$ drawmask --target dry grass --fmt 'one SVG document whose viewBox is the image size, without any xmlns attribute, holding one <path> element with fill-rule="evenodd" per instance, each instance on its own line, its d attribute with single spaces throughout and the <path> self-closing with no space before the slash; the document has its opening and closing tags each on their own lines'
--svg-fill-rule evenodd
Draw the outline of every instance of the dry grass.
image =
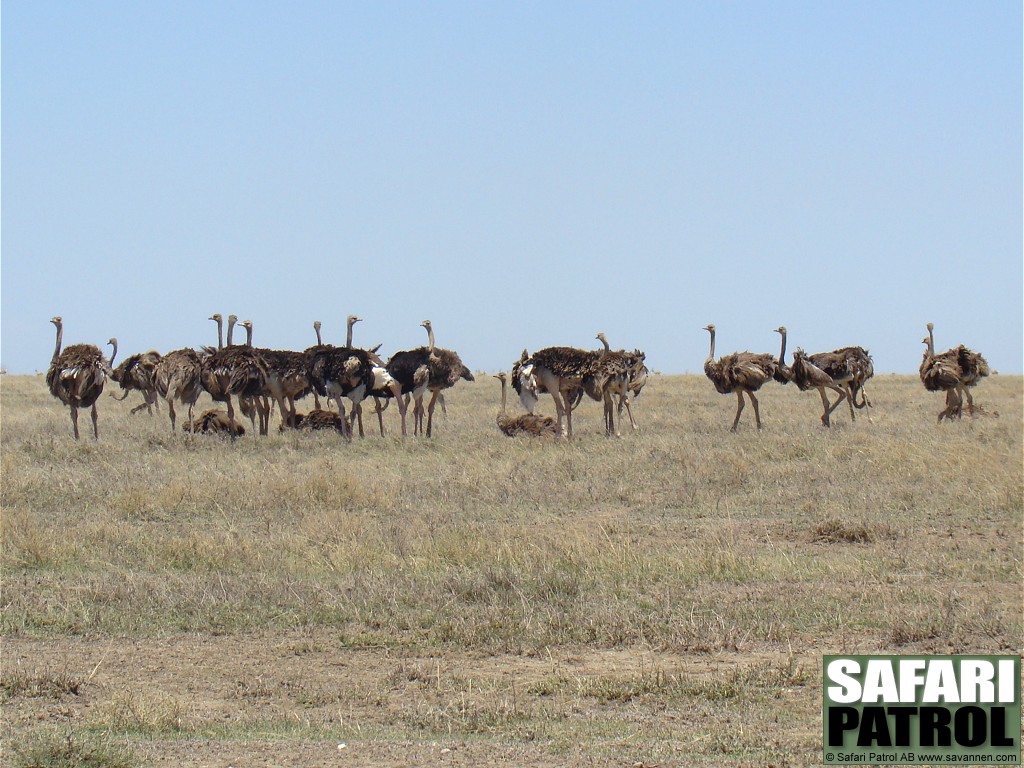
<svg viewBox="0 0 1024 768">
<path fill-rule="evenodd" d="M 49 396 L 40 377 L 3 377 L 2 381 L 3 633 L 9 637 L 236 635 L 257 631 L 333 630 L 342 649 L 385 649 L 390 653 L 510 654 L 536 658 L 583 649 L 641 649 L 680 656 L 783 654 L 797 665 L 787 673 L 749 661 L 707 681 L 670 667 L 575 678 L 558 672 L 510 694 L 497 688 L 479 699 L 434 688 L 418 710 L 386 725 L 403 735 L 451 731 L 521 740 L 528 731 L 555 754 L 560 744 L 617 742 L 599 723 L 565 730 L 564 715 L 585 699 L 620 708 L 642 702 L 653 709 L 724 700 L 753 728 L 769 715 L 768 699 L 797 687 L 796 709 L 810 714 L 787 747 L 764 740 L 741 754 L 784 756 L 793 748 L 812 759 L 817 718 L 816 665 L 822 652 L 1003 652 L 1017 649 L 1021 635 L 1022 378 L 993 376 L 975 390 L 988 416 L 936 426 L 940 397 L 925 392 L 915 377 L 881 376 L 871 383 L 872 421 L 837 410 L 832 431 L 820 428 L 818 396 L 770 384 L 761 394 L 765 430 L 756 434 L 746 412 L 738 434 L 728 433 L 735 399 L 718 396 L 703 376 L 654 377 L 634 408 L 643 430 L 606 440 L 597 404 L 582 404 L 571 445 L 508 440 L 493 426 L 500 388 L 489 376 L 455 388 L 432 440 L 371 437 L 348 444 L 332 435 L 288 433 L 231 442 L 170 433 L 166 414 L 127 416 L 132 401 L 101 400 L 100 442 L 71 440 L 68 412 Z M 181 704 L 124 694 L 100 707 L 91 725 L 109 731 L 136 730 L 142 739 L 191 727 Z M 686 761 L 716 763 L 738 747 L 724 731 L 695 739 Z M 671 722 L 652 713 L 645 725 L 654 744 L 676 744 L 681 737 Z M 134 728 L 130 718 L 151 710 L 161 713 Z M 680 758 L 668 745 L 660 759 Z M 319 702 L 333 695 L 306 691 Z"/>
</svg>

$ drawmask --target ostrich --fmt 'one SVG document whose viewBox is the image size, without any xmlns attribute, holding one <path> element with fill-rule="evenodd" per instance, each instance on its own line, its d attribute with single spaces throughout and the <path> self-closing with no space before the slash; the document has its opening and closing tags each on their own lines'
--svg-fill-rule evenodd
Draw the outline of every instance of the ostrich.
<svg viewBox="0 0 1024 768">
<path fill-rule="evenodd" d="M 427 330 L 429 355 L 427 363 L 429 370 L 429 379 L 427 387 L 432 393 L 430 401 L 427 407 L 427 420 L 426 437 L 432 437 L 432 418 L 435 406 L 440 397 L 444 409 L 442 391 L 452 387 L 461 379 L 474 382 L 474 376 L 462 362 L 458 354 L 451 350 L 436 347 L 433 329 L 430 319 L 420 324 Z M 419 418 L 422 422 L 422 405 Z"/>
<path fill-rule="evenodd" d="M 518 395 L 523 408 L 532 415 L 539 400 L 538 395 L 544 391 L 539 388 L 539 384 L 533 374 L 533 365 L 527 350 L 523 349 L 520 357 L 511 367 L 512 386 Z"/>
<path fill-rule="evenodd" d="M 314 409 L 305 414 L 297 413 L 289 417 L 288 422 L 282 421 L 279 430 L 296 429 L 307 431 L 331 429 L 344 434 L 344 423 L 340 415 L 330 410 Z"/>
<path fill-rule="evenodd" d="M 75 439 L 79 439 L 78 408 L 90 408 L 94 431 L 94 439 L 98 439 L 98 416 L 96 402 L 102 392 L 107 376 L 112 374 L 111 363 L 106 360 L 98 347 L 88 344 L 75 344 L 61 351 L 63 328 L 61 316 L 54 316 L 50 322 L 56 326 L 56 345 L 46 377 L 46 382 L 51 394 L 69 407 Z M 116 340 L 111 339 L 114 345 L 116 354 Z"/>
<path fill-rule="evenodd" d="M 307 348 L 304 352 L 304 354 L 309 355 L 316 349 L 325 347 L 322 340 L 321 331 L 321 320 L 313 320 L 313 326 L 317 340 L 317 344 L 313 347 Z M 314 409 L 319 411 L 321 406 L 318 395 L 315 390 L 311 388 L 314 400 Z"/>
<path fill-rule="evenodd" d="M 153 405 L 158 404 L 158 391 L 155 381 L 155 374 L 162 360 L 162 356 L 158 352 L 151 350 L 147 352 L 130 356 L 112 370 L 111 378 L 120 385 L 123 395 L 119 398 L 111 391 L 110 396 L 120 401 L 124 400 L 132 390 L 140 391 L 144 399 L 143 403 L 132 408 L 130 414 L 134 415 L 145 407 L 151 416 Z M 116 355 L 116 339 L 111 339 L 114 343 L 114 351 L 112 358 Z"/>
<path fill-rule="evenodd" d="M 432 437 L 432 415 L 437 401 L 443 397 L 442 391 L 453 386 L 461 379 L 474 380 L 473 375 L 463 363 L 456 352 L 436 347 L 432 324 L 428 319 L 419 324 L 426 329 L 428 336 L 428 346 L 397 352 L 389 360 L 386 365 L 387 372 L 399 384 L 402 395 L 411 395 L 414 404 L 414 434 L 423 434 L 423 413 L 427 411 L 426 437 Z M 432 393 L 429 405 L 424 410 L 423 399 L 428 390 Z"/>
<path fill-rule="evenodd" d="M 503 371 L 493 377 L 501 382 L 502 401 L 500 411 L 496 418 L 497 427 L 508 437 L 524 436 L 555 437 L 558 433 L 557 425 L 551 417 L 536 415 L 528 413 L 513 417 L 507 416 L 507 397 L 508 381 L 507 376 Z"/>
<path fill-rule="evenodd" d="M 232 395 L 238 396 L 240 408 L 246 398 L 250 399 L 259 397 L 266 386 L 267 373 L 265 365 L 260 355 L 252 347 L 232 344 L 232 330 L 238 318 L 232 314 L 229 318 L 227 346 L 220 348 L 202 361 L 201 378 L 202 385 L 215 401 L 226 402 L 229 421 L 234 421 L 234 410 L 231 400 Z M 221 315 L 216 314 L 210 317 L 218 323 L 218 344 L 221 339 Z M 250 411 L 249 417 L 256 432 L 255 414 Z"/>
<path fill-rule="evenodd" d="M 406 421 L 407 405 L 401 396 L 403 387 L 388 371 L 384 362 L 377 355 L 380 344 L 367 352 L 372 364 L 372 381 L 365 395 L 373 398 L 381 436 L 385 436 L 383 413 L 387 406 L 380 401 L 394 398 L 398 403 L 403 437 L 407 436 L 407 425 Z M 362 415 L 362 403 L 360 401 L 353 404 L 351 419 L 358 424 L 359 436 L 365 437 Z M 346 347 L 353 348 L 353 332 L 354 324 L 363 320 L 358 316 L 350 315 L 347 319 Z"/>
<path fill-rule="evenodd" d="M 197 420 L 182 424 L 182 430 L 186 432 L 210 434 L 229 434 L 233 438 L 246 434 L 244 427 L 221 410 L 212 409 L 205 411 Z"/>
<path fill-rule="evenodd" d="M 614 417 L 612 406 L 612 397 L 618 401 L 616 411 L 620 424 L 622 411 L 625 406 L 633 430 L 637 430 L 638 426 L 632 414 L 630 402 L 630 392 L 638 394 L 645 384 L 648 371 L 644 363 L 646 355 L 638 349 L 629 354 L 623 350 L 613 352 L 604 333 L 600 332 L 595 337 L 603 343 L 604 353 L 600 366 L 609 373 L 604 389 L 604 400 L 606 433 L 614 432 L 617 437 L 621 434 Z"/>
<path fill-rule="evenodd" d="M 320 345 L 309 349 L 308 376 L 311 386 L 316 393 L 334 401 L 343 420 L 345 419 L 345 409 L 341 397 L 348 397 L 354 406 L 361 402 L 373 386 L 373 361 L 367 351 L 348 347 L 334 347 L 327 345 Z M 351 440 L 351 425 L 345 421 L 345 436 Z"/>
<path fill-rule="evenodd" d="M 536 383 L 537 391 L 545 391 L 552 395 L 555 406 L 559 435 L 571 438 L 573 433 L 572 426 L 573 402 L 578 399 L 578 392 L 584 388 L 591 397 L 599 400 L 603 398 L 603 391 L 610 374 L 599 365 L 605 352 L 588 351 L 570 347 L 547 347 L 536 352 L 523 364 L 532 366 L 532 376 Z"/>
<path fill-rule="evenodd" d="M 871 357 L 867 350 L 857 345 L 832 351 L 808 355 L 802 353 L 801 371 L 797 383 L 802 392 L 816 387 L 823 398 L 823 404 L 827 417 L 845 399 L 849 405 L 851 420 L 855 420 L 855 410 L 871 406 L 864 389 L 865 382 L 873 376 L 873 365 Z M 785 364 L 787 330 L 783 325 L 774 330 L 781 335 L 781 347 L 778 370 L 775 378 L 783 384 L 794 380 L 794 370 Z M 836 389 L 825 384 L 820 388 L 810 380 L 824 381 L 809 370 L 806 366 L 812 366 L 827 375 L 830 381 L 842 390 L 842 395 L 832 406 L 828 402 L 823 388 Z M 829 419 L 823 416 L 823 424 L 830 426 Z M 862 400 L 856 400 L 859 391 Z"/>
<path fill-rule="evenodd" d="M 833 360 L 828 372 L 819 367 L 803 350 L 798 348 L 794 354 L 792 367 L 788 371 L 789 377 L 798 387 L 802 391 L 817 389 L 822 400 L 823 412 L 821 419 L 823 426 L 830 427 L 830 414 L 849 396 L 843 384 L 852 379 L 852 373 L 848 365 L 839 360 Z M 825 389 L 830 389 L 838 393 L 838 398 L 831 405 Z"/>
<path fill-rule="evenodd" d="M 261 348 L 254 348 L 265 362 L 267 370 L 267 387 L 261 400 L 261 419 L 265 414 L 268 419 L 270 408 L 266 399 L 269 394 L 277 404 L 283 421 L 296 415 L 295 401 L 309 394 L 311 390 L 308 377 L 308 366 L 309 356 L 302 352 Z M 247 331 L 246 346 L 252 347 L 253 325 L 247 320 L 239 324 Z M 261 432 L 265 434 L 267 429 L 261 427 Z"/>
<path fill-rule="evenodd" d="M 154 381 L 157 392 L 166 400 L 173 433 L 176 425 L 175 401 L 188 407 L 188 424 L 194 424 L 194 407 L 203 390 L 201 381 L 202 357 L 193 348 L 182 348 L 168 353 L 162 357 L 154 374 Z"/>
<path fill-rule="evenodd" d="M 930 321 L 927 325 L 928 336 L 922 341 L 928 346 L 921 368 L 921 376 L 927 389 L 936 391 L 929 383 L 938 384 L 951 373 L 958 370 L 957 384 L 954 388 L 956 395 L 954 404 L 951 397 L 947 393 L 947 409 L 940 413 L 939 422 L 945 414 L 950 420 L 953 415 L 960 417 L 964 400 L 966 397 L 969 415 L 974 415 L 973 399 L 969 388 L 974 386 L 983 378 L 989 376 L 990 370 L 987 362 L 983 356 L 962 345 L 950 349 L 940 355 L 934 355 L 933 325 Z M 925 363 L 930 355 L 940 368 L 926 379 Z M 949 387 L 939 386 L 940 389 L 946 389 L 949 393 Z"/>
<path fill-rule="evenodd" d="M 704 366 L 706 376 L 711 380 L 720 394 L 736 393 L 738 401 L 737 409 L 731 431 L 736 432 L 741 414 L 744 407 L 743 394 L 746 393 L 753 405 L 757 429 L 762 429 L 758 401 L 754 394 L 764 383 L 778 375 L 778 362 L 772 355 L 765 353 L 736 352 L 714 361 L 715 339 L 716 328 L 712 323 L 703 328 L 710 333 L 710 351 Z"/>
</svg>

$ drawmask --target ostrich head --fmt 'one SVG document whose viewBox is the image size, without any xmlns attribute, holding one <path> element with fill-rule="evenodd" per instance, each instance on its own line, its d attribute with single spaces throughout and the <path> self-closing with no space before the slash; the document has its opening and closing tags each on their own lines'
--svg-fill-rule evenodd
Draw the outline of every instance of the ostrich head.
<svg viewBox="0 0 1024 768">
<path fill-rule="evenodd" d="M 58 315 L 51 318 L 50 322 L 59 328 L 62 326 L 62 317 Z"/>
</svg>

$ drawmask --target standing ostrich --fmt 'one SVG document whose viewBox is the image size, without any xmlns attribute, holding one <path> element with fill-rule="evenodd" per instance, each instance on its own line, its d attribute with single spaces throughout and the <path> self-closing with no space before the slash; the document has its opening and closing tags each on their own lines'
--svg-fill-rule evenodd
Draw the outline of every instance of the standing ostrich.
<svg viewBox="0 0 1024 768">
<path fill-rule="evenodd" d="M 162 360 L 162 356 L 157 351 L 150 351 L 130 356 L 112 370 L 111 378 L 120 385 L 123 395 L 119 398 L 111 391 L 110 396 L 120 401 L 124 400 L 132 390 L 140 391 L 144 399 L 143 403 L 132 408 L 130 414 L 134 415 L 144 408 L 152 415 L 154 405 L 158 403 L 158 390 L 155 380 L 155 374 Z M 116 354 L 116 339 L 111 340 L 115 342 L 113 358 Z"/>
<path fill-rule="evenodd" d="M 703 328 L 710 333 L 710 352 L 704 366 L 706 375 L 721 394 L 736 393 L 738 401 L 737 409 L 731 431 L 736 432 L 741 414 L 744 407 L 743 394 L 747 394 L 754 408 L 756 426 L 759 431 L 762 427 L 759 415 L 759 404 L 754 394 L 764 383 L 778 375 L 778 362 L 772 355 L 765 353 L 735 352 L 714 361 L 716 327 L 712 323 Z"/>
<path fill-rule="evenodd" d="M 396 352 L 386 364 L 387 373 L 399 384 L 402 395 L 411 395 L 414 402 L 414 434 L 423 434 L 423 414 L 427 412 L 426 437 L 432 437 L 432 415 L 437 401 L 443 397 L 442 391 L 453 386 L 461 379 L 473 381 L 474 377 L 455 351 L 436 347 L 431 321 L 427 320 L 421 323 L 428 333 L 428 346 Z M 432 393 L 428 406 L 424 410 L 423 399 L 428 390 Z"/>
<path fill-rule="evenodd" d="M 442 391 L 452 387 L 461 379 L 474 382 L 474 376 L 462 362 L 458 354 L 451 350 L 436 347 L 431 321 L 426 319 L 421 325 L 426 329 L 428 336 L 428 344 L 429 356 L 427 362 L 429 373 L 429 379 L 427 387 L 431 392 L 431 398 L 427 408 L 427 420 L 426 437 L 432 437 L 432 418 L 436 402 L 439 398 L 443 398 Z M 422 421 L 422 406 L 420 417 Z"/>
<path fill-rule="evenodd" d="M 928 336 L 922 341 L 928 345 L 921 368 L 921 377 L 927 389 L 935 392 L 935 387 L 947 390 L 947 408 L 939 414 L 939 422 L 944 415 L 950 419 L 961 416 L 963 401 L 966 397 L 969 415 L 974 415 L 973 399 L 970 389 L 991 372 L 986 360 L 981 354 L 973 351 L 963 345 L 948 350 L 940 355 L 934 355 L 933 325 L 930 321 L 927 325 Z M 950 389 L 943 385 L 950 375 L 958 371 L 956 386 L 952 388 L 956 393 L 955 402 L 949 393 Z M 926 379 L 926 365 L 930 355 L 936 367 Z"/>
<path fill-rule="evenodd" d="M 792 367 L 788 371 L 790 380 L 794 382 L 801 391 L 817 389 L 822 400 L 823 412 L 821 419 L 823 426 L 830 427 L 830 414 L 848 397 L 847 391 L 839 382 L 849 381 L 852 377 L 849 366 L 843 367 L 840 361 L 834 361 L 828 372 L 817 366 L 813 361 L 802 349 L 798 348 L 794 354 Z M 839 394 L 835 402 L 830 404 L 826 389 L 831 389 Z"/>
<path fill-rule="evenodd" d="M 609 374 L 603 389 L 606 433 L 620 436 L 621 415 L 624 406 L 629 417 L 632 429 L 637 430 L 638 426 L 632 414 L 630 402 L 630 393 L 635 391 L 638 395 L 646 381 L 648 371 L 644 363 L 646 354 L 637 349 L 630 353 L 621 350 L 613 352 L 604 333 L 600 332 L 595 337 L 603 343 L 604 351 L 600 366 Z M 613 396 L 617 401 L 617 409 L 613 413 L 612 404 Z M 619 414 L 619 424 L 615 420 L 615 413 Z"/>
<path fill-rule="evenodd" d="M 311 386 L 316 393 L 334 401 L 344 422 L 346 438 L 351 439 L 352 432 L 351 425 L 345 418 L 345 408 L 340 398 L 347 397 L 356 406 L 365 398 L 374 385 L 373 362 L 368 352 L 348 346 L 342 347 L 335 347 L 328 345 L 318 345 L 306 350 L 309 356 L 308 367 L 308 377 Z M 351 327 L 357 320 L 354 315 L 349 317 L 349 339 L 351 339 Z"/>
<path fill-rule="evenodd" d="M 873 376 L 873 365 L 871 357 L 867 350 L 858 346 L 846 347 L 832 351 L 807 355 L 801 351 L 802 359 L 799 381 L 794 380 L 794 370 L 785 364 L 787 330 L 783 325 L 774 330 L 782 336 L 778 372 L 774 378 L 784 384 L 788 381 L 795 381 L 802 392 L 816 387 L 822 396 L 826 415 L 823 419 L 824 426 L 830 426 L 828 416 L 845 399 L 849 405 L 851 420 L 855 420 L 855 410 L 871 406 L 864 389 L 865 382 Z M 842 389 L 842 396 L 831 406 L 825 398 L 824 387 L 835 390 L 812 372 L 808 371 L 807 366 L 812 366 L 829 377 L 830 382 Z M 820 388 L 811 379 L 822 382 Z M 857 401 L 858 391 L 862 400 Z"/>
<path fill-rule="evenodd" d="M 572 424 L 573 403 L 578 400 L 578 393 L 584 388 L 593 399 L 602 399 L 604 387 L 610 374 L 601 368 L 600 364 L 605 352 L 591 351 L 570 347 L 547 347 L 536 352 L 523 364 L 532 366 L 532 377 L 536 384 L 537 391 L 546 391 L 553 397 L 560 436 L 571 438 L 573 433 Z"/>
<path fill-rule="evenodd" d="M 75 440 L 79 439 L 78 408 L 90 408 L 94 430 L 94 439 L 98 439 L 98 417 L 96 402 L 102 392 L 106 379 L 112 372 L 111 363 L 106 360 L 98 347 L 88 344 L 75 344 L 61 351 L 63 328 L 61 316 L 56 316 L 49 321 L 56 326 L 56 345 L 46 377 L 46 382 L 51 394 L 70 408 L 71 417 Z M 112 339 L 115 345 L 116 356 L 116 341 Z"/>
<path fill-rule="evenodd" d="M 267 396 L 272 397 L 277 404 L 283 423 L 296 416 L 295 400 L 305 397 L 311 390 L 308 377 L 308 355 L 302 352 L 261 348 L 254 348 L 265 362 L 267 373 L 267 387 L 261 400 L 261 419 L 269 416 L 270 407 L 267 402 Z M 247 320 L 239 324 L 247 331 L 246 346 L 252 347 L 253 324 Z"/>
<path fill-rule="evenodd" d="M 501 409 L 496 418 L 497 427 L 508 437 L 525 436 L 554 437 L 558 434 L 557 424 L 551 417 L 536 415 L 529 413 L 513 417 L 507 416 L 507 376 L 503 371 L 493 377 L 499 379 L 502 390 Z"/>
<path fill-rule="evenodd" d="M 154 380 L 157 391 L 166 400 L 173 433 L 176 425 L 175 401 L 188 407 L 188 425 L 194 425 L 194 408 L 203 390 L 201 381 L 202 357 L 193 348 L 182 348 L 168 353 L 162 357 L 155 371 Z"/>
<path fill-rule="evenodd" d="M 383 413 L 387 406 L 380 401 L 394 399 L 398 402 L 403 437 L 407 436 L 407 424 L 406 420 L 407 406 L 402 397 L 402 386 L 388 371 L 384 362 L 377 355 L 378 346 L 366 351 L 372 364 L 372 381 L 364 396 L 373 397 L 381 436 L 385 436 Z M 362 414 L 362 402 L 354 402 L 350 419 L 358 425 L 359 437 L 365 436 Z M 353 348 L 353 332 L 354 324 L 363 320 L 358 316 L 350 315 L 347 319 L 346 347 Z"/>
<path fill-rule="evenodd" d="M 232 331 L 238 317 L 231 314 L 229 321 L 227 346 L 220 348 L 202 361 L 201 380 L 203 386 L 213 399 L 227 404 L 229 423 L 235 421 L 231 395 L 237 395 L 241 409 L 244 399 L 258 398 L 266 386 L 267 373 L 265 365 L 258 353 L 250 347 L 232 344 Z M 210 317 L 218 323 L 218 344 L 221 339 L 221 316 L 217 314 Z M 255 433 L 256 427 L 254 412 L 250 411 L 249 415 Z M 230 436 L 235 440 L 235 433 Z"/>
</svg>

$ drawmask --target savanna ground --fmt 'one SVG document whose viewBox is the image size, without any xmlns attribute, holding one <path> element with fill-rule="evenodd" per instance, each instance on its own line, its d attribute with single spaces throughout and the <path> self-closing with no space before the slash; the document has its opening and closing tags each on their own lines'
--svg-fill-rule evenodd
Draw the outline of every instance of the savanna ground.
<svg viewBox="0 0 1024 768">
<path fill-rule="evenodd" d="M 71 439 L 68 411 L 49 395 L 39 375 L 0 379 L 3 527 L 2 654 L 3 765 L 186 766 L 819 765 L 821 657 L 826 653 L 1017 653 L 1022 635 L 1022 378 L 993 375 L 975 390 L 989 415 L 936 426 L 943 398 L 925 392 L 915 376 L 879 376 L 869 384 L 872 421 L 837 410 L 831 431 L 819 426 L 819 396 L 770 383 L 761 393 L 765 430 L 755 433 L 749 407 L 737 435 L 728 433 L 736 400 L 718 395 L 702 376 L 654 376 L 634 408 L 642 431 L 606 440 L 597 403 L 585 402 L 576 413 L 577 438 L 569 444 L 510 441 L 494 428 L 500 385 L 487 375 L 453 389 L 433 440 L 370 437 L 347 444 L 334 434 L 280 434 L 237 441 L 170 433 L 166 414 L 128 416 L 132 403 L 101 398 L 101 441 Z"/>
</svg>

